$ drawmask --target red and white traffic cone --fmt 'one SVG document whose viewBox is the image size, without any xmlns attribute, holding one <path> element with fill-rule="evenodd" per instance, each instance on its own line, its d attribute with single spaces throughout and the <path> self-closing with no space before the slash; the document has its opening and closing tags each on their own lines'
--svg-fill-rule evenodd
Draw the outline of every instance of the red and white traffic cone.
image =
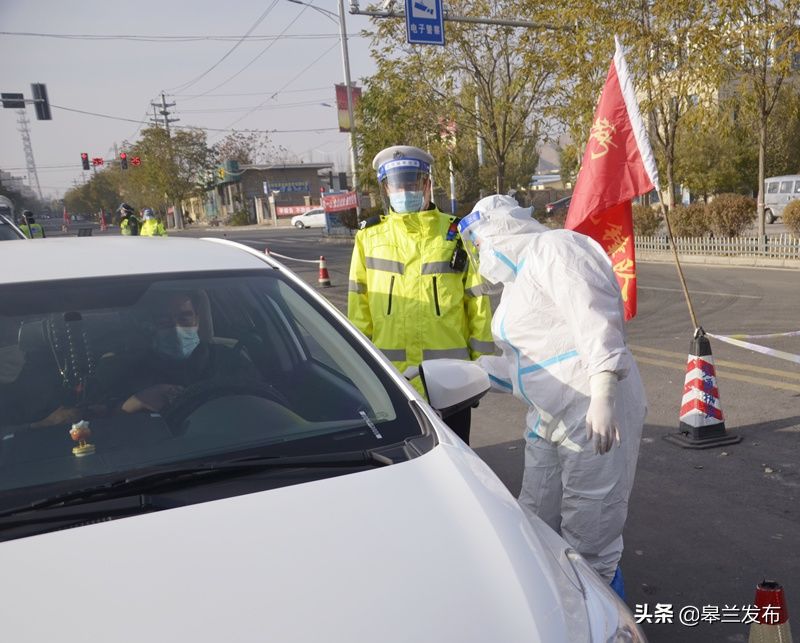
<svg viewBox="0 0 800 643">
<path fill-rule="evenodd" d="M 756 586 L 755 604 L 758 609 L 758 620 L 752 624 L 749 634 L 749 643 L 791 643 L 792 639 L 788 619 L 788 614 L 783 587 L 778 582 L 765 580 Z"/>
<path fill-rule="evenodd" d="M 319 286 L 324 287 L 330 287 L 332 286 L 327 268 L 327 265 L 324 256 L 320 256 L 319 263 L 319 275 L 318 282 Z"/>
<path fill-rule="evenodd" d="M 726 429 L 717 386 L 714 363 L 709 340 L 702 328 L 698 328 L 691 343 L 687 363 L 687 367 L 680 411 L 680 423 L 678 433 L 664 436 L 666 440 L 685 448 L 700 449 L 736 443 L 742 440 L 741 436 L 729 434 Z"/>
</svg>

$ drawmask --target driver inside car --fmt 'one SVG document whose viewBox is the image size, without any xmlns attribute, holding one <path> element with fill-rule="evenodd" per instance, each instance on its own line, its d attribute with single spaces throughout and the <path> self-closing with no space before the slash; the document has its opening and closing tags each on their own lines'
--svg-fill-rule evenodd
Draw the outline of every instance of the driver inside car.
<svg viewBox="0 0 800 643">
<path fill-rule="evenodd" d="M 152 319 L 153 328 L 152 347 L 141 362 L 133 367 L 130 377 L 136 392 L 128 397 L 120 407 L 123 412 L 131 413 L 143 411 L 159 412 L 174 401 L 188 386 L 207 380 L 242 379 L 258 380 L 259 376 L 253 364 L 240 353 L 229 347 L 200 339 L 200 318 L 191 295 L 178 292 L 157 295 L 156 307 Z"/>
<path fill-rule="evenodd" d="M 181 396 L 189 387 L 208 381 L 228 382 L 235 381 L 257 382 L 262 379 L 251 361 L 235 348 L 210 342 L 210 329 L 203 330 L 200 312 L 200 295 L 178 291 L 151 291 L 146 297 L 146 304 L 143 325 L 147 331 L 147 349 L 135 354 L 120 355 L 109 361 L 98 383 L 104 390 L 105 404 L 92 406 L 92 414 L 103 415 L 120 411 L 127 413 L 147 412 L 160 413 Z M 86 409 L 60 406 L 45 418 L 31 424 L 32 428 L 76 421 L 86 416 Z M 205 323 L 210 325 L 210 313 Z"/>
</svg>

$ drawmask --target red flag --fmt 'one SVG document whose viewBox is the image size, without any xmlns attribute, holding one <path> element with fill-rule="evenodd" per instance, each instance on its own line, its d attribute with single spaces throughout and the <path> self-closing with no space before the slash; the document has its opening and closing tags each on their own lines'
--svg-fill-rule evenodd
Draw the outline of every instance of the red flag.
<svg viewBox="0 0 800 643">
<path fill-rule="evenodd" d="M 657 168 L 619 40 L 615 38 L 616 49 L 598 105 L 564 227 L 590 236 L 600 243 L 609 255 L 622 292 L 626 320 L 636 315 L 636 278 L 631 199 L 658 187 Z"/>
</svg>

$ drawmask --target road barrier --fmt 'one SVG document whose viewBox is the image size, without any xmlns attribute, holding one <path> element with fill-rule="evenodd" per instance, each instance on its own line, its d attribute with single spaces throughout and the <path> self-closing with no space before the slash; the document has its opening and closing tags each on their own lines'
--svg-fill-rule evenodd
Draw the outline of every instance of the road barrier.
<svg viewBox="0 0 800 643">
<path fill-rule="evenodd" d="M 281 259 L 303 263 L 311 263 L 319 265 L 319 273 L 318 282 L 321 287 L 331 287 L 331 282 L 327 267 L 326 261 L 324 256 L 320 256 L 318 260 L 309 260 L 292 257 L 273 252 L 267 247 L 265 250 L 265 254 L 276 257 Z"/>
<path fill-rule="evenodd" d="M 684 448 L 701 449 L 737 443 L 743 438 L 727 432 L 719 397 L 714 364 L 710 343 L 702 328 L 698 328 L 691 343 L 687 363 L 685 381 L 681 404 L 678 433 L 664 435 L 665 440 Z"/>
</svg>

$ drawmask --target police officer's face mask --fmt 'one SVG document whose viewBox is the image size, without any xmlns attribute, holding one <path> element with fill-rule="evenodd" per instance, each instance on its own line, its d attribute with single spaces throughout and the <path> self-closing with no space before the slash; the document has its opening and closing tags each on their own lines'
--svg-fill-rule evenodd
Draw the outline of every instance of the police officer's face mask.
<svg viewBox="0 0 800 643">
<path fill-rule="evenodd" d="M 393 211 L 399 214 L 406 214 L 421 211 L 424 203 L 424 191 L 401 191 L 388 194 L 390 205 Z"/>
</svg>

